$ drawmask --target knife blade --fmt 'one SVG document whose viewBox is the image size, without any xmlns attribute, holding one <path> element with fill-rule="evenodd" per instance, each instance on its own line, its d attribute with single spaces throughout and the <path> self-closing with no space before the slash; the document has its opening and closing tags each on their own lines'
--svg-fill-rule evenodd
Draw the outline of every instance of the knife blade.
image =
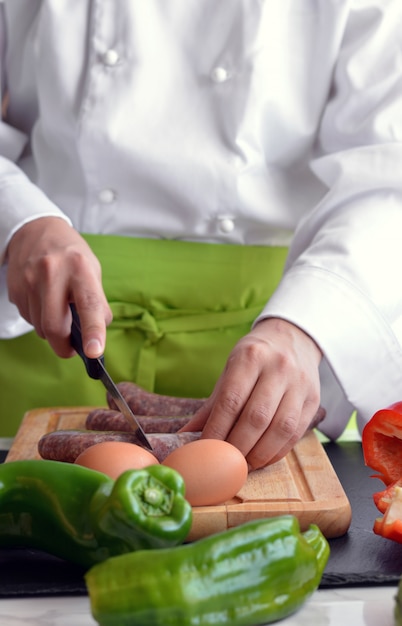
<svg viewBox="0 0 402 626">
<path fill-rule="evenodd" d="M 104 355 L 98 358 L 88 358 L 84 353 L 82 340 L 80 320 L 75 305 L 71 303 L 70 307 L 72 315 L 71 335 L 70 340 L 72 346 L 83 360 L 88 374 L 91 378 L 100 380 L 111 395 L 118 408 L 131 426 L 138 440 L 138 444 L 147 449 L 153 451 L 153 449 L 141 426 L 114 382 L 104 365 Z"/>
</svg>

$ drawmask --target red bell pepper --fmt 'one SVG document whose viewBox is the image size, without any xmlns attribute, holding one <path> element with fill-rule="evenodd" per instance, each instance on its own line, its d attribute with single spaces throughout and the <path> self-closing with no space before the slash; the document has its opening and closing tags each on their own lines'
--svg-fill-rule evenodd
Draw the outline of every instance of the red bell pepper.
<svg viewBox="0 0 402 626">
<path fill-rule="evenodd" d="M 385 513 L 387 509 L 391 503 L 396 494 L 396 488 L 402 488 L 402 477 L 396 481 L 387 486 L 383 491 L 380 491 L 373 494 L 373 499 L 374 503 L 380 512 Z"/>
<path fill-rule="evenodd" d="M 377 411 L 366 425 L 362 434 L 362 443 L 364 459 L 366 465 L 379 473 L 375 477 L 380 478 L 387 486 L 392 484 L 402 477 L 402 402 L 396 402 L 387 408 Z"/>
<path fill-rule="evenodd" d="M 375 520 L 373 530 L 376 534 L 402 544 L 402 402 L 397 402 L 384 409 L 377 411 L 366 425 L 362 434 L 362 445 L 365 464 L 379 473 L 372 477 L 381 479 L 387 488 L 373 494 L 373 500 L 376 506 L 383 515 Z"/>
<path fill-rule="evenodd" d="M 385 538 L 390 539 L 399 543 L 402 543 L 402 488 L 399 486 L 395 486 L 393 490 L 393 496 L 391 501 L 384 513 L 383 517 L 379 517 L 375 520 L 373 528 L 375 533 Z"/>
</svg>

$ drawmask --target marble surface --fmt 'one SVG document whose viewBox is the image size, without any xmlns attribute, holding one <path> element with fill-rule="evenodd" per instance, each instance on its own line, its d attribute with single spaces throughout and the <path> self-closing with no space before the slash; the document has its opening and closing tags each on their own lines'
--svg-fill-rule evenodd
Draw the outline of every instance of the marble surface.
<svg viewBox="0 0 402 626">
<path fill-rule="evenodd" d="M 341 626 L 345 625 L 362 626 L 394 626 L 393 613 L 395 601 L 396 587 L 385 587 L 346 588 L 335 590 L 319 590 L 304 604 L 300 610 L 291 616 L 279 622 L 283 626 Z M 63 597 L 16 599 L 8 599 L 0 600 L 0 626 L 95 626 L 96 622 L 91 615 L 89 598 L 84 596 L 76 597 Z"/>
</svg>

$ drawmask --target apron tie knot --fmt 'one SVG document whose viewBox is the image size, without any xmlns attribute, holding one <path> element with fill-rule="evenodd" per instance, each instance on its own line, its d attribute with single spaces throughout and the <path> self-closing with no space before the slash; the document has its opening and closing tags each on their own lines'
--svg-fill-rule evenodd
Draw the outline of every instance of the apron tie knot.
<svg viewBox="0 0 402 626">
<path fill-rule="evenodd" d="M 133 303 L 111 302 L 110 304 L 113 314 L 113 320 L 110 328 L 126 331 L 135 330 L 142 332 L 145 337 L 139 352 L 136 382 L 140 386 L 151 391 L 154 389 L 157 354 L 156 346 L 163 337 L 164 333 L 159 327 L 154 315 L 147 309 L 139 305 Z"/>
<path fill-rule="evenodd" d="M 153 314 L 145 308 L 133 303 L 113 302 L 110 305 L 113 315 L 112 327 L 122 329 L 136 329 L 142 332 L 146 337 L 149 344 L 156 344 L 164 335 L 164 331 L 159 328 L 157 321 Z"/>
</svg>

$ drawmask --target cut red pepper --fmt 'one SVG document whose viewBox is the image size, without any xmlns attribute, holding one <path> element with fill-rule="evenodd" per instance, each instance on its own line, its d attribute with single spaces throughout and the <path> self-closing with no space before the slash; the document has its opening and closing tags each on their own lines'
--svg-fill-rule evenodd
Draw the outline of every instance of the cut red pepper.
<svg viewBox="0 0 402 626">
<path fill-rule="evenodd" d="M 373 477 L 381 479 L 387 488 L 373 494 L 373 500 L 376 506 L 383 515 L 374 521 L 373 531 L 378 535 L 402 544 L 402 402 L 397 402 L 384 409 L 377 411 L 366 425 L 362 434 L 362 445 L 365 464 L 377 472 Z"/>
<path fill-rule="evenodd" d="M 362 445 L 365 464 L 379 473 L 375 477 L 379 478 L 384 482 L 386 486 L 390 485 L 402 477 L 402 402 L 396 402 L 387 408 L 377 411 L 366 425 L 362 434 Z"/>
<path fill-rule="evenodd" d="M 387 486 L 384 490 L 373 494 L 374 503 L 380 512 L 385 513 L 387 509 L 390 505 L 396 493 L 396 488 L 402 488 L 402 477 L 396 481 Z"/>
<path fill-rule="evenodd" d="M 375 533 L 383 537 L 397 542 L 402 544 L 402 488 L 399 486 L 395 486 L 393 490 L 393 497 L 383 517 L 380 517 L 375 520 L 373 529 Z"/>
</svg>

